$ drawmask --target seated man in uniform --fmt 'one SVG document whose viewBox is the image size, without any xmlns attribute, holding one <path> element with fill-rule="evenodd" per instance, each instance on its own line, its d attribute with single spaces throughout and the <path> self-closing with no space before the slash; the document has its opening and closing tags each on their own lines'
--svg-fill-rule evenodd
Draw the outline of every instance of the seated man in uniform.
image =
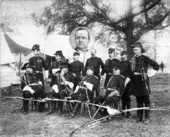
<svg viewBox="0 0 170 137">
<path fill-rule="evenodd" d="M 60 71 L 60 67 L 64 65 L 67 65 L 67 61 L 65 57 L 64 58 L 63 54 L 61 50 L 57 50 L 59 51 L 56 51 L 54 55 L 55 55 L 55 60 L 53 61 L 51 69 L 52 69 L 52 77 L 50 85 L 51 87 L 55 84 L 56 78 L 57 71 L 58 73 Z"/>
<path fill-rule="evenodd" d="M 63 99 L 68 96 L 72 94 L 73 92 L 74 83 L 74 79 L 73 74 L 68 71 L 68 67 L 67 65 L 63 65 L 62 67 L 61 65 L 61 71 L 56 74 L 56 81 L 53 83 L 56 83 L 52 86 L 52 90 L 48 95 L 49 98 L 54 98 Z M 54 101 L 51 101 L 50 108 L 50 110 L 48 114 L 52 114 L 53 112 L 54 107 L 55 103 Z M 59 108 L 60 112 L 62 112 L 62 108 L 63 102 L 59 102 Z"/>
<path fill-rule="evenodd" d="M 46 95 L 44 91 L 43 90 L 42 86 L 42 82 L 37 80 L 37 78 L 33 72 L 33 68 L 28 64 L 30 63 L 27 63 L 20 69 L 25 70 L 26 70 L 25 74 L 22 76 L 21 77 L 21 88 L 23 92 L 23 97 L 28 99 L 32 97 L 36 99 L 40 98 L 42 98 L 40 99 L 45 98 Z M 23 104 L 24 114 L 27 114 L 29 109 L 29 101 L 27 100 L 23 100 Z M 45 104 L 44 102 L 40 102 L 39 106 L 39 110 L 40 112 L 43 111 Z"/>
<path fill-rule="evenodd" d="M 86 75 L 82 80 L 79 85 L 79 86 L 76 87 L 76 89 L 72 95 L 71 94 L 71 99 L 74 100 L 78 100 L 83 102 L 84 101 L 89 100 L 87 101 L 92 102 L 93 98 L 93 93 L 95 89 L 97 91 L 99 88 L 99 81 L 97 77 L 97 76 L 94 75 L 94 68 L 92 67 L 88 67 L 86 71 Z M 80 103 L 76 103 L 76 105 L 74 107 L 73 111 L 71 115 L 71 117 L 74 117 L 77 112 L 80 105 Z"/>
<path fill-rule="evenodd" d="M 109 105 L 113 103 L 114 103 L 114 107 L 117 109 L 118 108 L 117 104 L 120 100 L 121 94 L 124 88 L 124 84 L 125 80 L 120 74 L 120 67 L 121 66 L 117 65 L 113 67 L 113 75 L 109 80 L 106 86 L 106 90 L 104 94 L 95 98 L 95 103 L 102 103 L 102 105 Z M 104 116 L 108 114 L 105 108 L 103 113 L 103 111 L 98 111 Z"/>
</svg>

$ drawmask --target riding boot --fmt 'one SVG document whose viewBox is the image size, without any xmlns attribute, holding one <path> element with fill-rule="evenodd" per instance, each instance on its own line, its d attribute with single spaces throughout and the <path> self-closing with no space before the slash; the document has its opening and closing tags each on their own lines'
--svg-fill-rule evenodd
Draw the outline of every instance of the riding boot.
<svg viewBox="0 0 170 137">
<path fill-rule="evenodd" d="M 131 114 L 132 113 L 128 112 L 127 111 L 126 118 L 129 118 Z M 127 109 L 130 109 L 131 107 L 130 103 L 127 104 Z"/>
<path fill-rule="evenodd" d="M 63 102 L 59 102 L 58 106 L 59 110 L 59 114 L 62 114 L 63 110 Z"/>
<path fill-rule="evenodd" d="M 24 105 L 23 103 L 24 110 L 24 114 L 28 114 L 29 106 L 28 102 L 29 104 L 28 100 L 25 100 L 23 101 Z"/>
<path fill-rule="evenodd" d="M 145 120 L 149 120 L 150 118 L 150 110 L 145 110 Z M 145 104 L 146 107 L 150 107 L 150 104 Z"/>
<path fill-rule="evenodd" d="M 45 108 L 45 102 L 40 102 L 39 105 L 39 112 L 43 112 Z"/>
<path fill-rule="evenodd" d="M 125 104 L 122 103 L 122 110 L 125 110 Z M 123 118 L 125 115 L 125 113 L 122 113 Z"/>
<path fill-rule="evenodd" d="M 143 110 L 139 110 L 137 111 L 137 115 L 138 119 L 137 122 L 142 122 L 143 118 Z M 138 108 L 144 107 L 143 106 L 143 104 L 137 104 Z"/>
<path fill-rule="evenodd" d="M 143 118 L 143 110 L 139 110 L 138 114 L 138 118 L 137 122 L 142 122 Z"/>
<path fill-rule="evenodd" d="M 51 101 L 49 103 L 49 112 L 46 114 L 49 115 L 53 113 L 54 106 L 54 102 L 52 101 Z"/>
</svg>

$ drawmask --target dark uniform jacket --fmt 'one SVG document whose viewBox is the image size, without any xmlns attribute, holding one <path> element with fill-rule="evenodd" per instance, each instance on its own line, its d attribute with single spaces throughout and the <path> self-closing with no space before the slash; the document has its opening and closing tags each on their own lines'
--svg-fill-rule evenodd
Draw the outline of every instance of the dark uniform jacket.
<svg viewBox="0 0 170 137">
<path fill-rule="evenodd" d="M 38 83 L 36 76 L 33 74 L 29 74 L 25 73 L 25 74 L 21 76 L 21 89 L 22 89 L 27 85 L 34 83 Z"/>
<path fill-rule="evenodd" d="M 65 91 L 68 92 L 70 91 L 67 91 L 71 89 L 69 87 L 64 85 L 63 83 L 63 79 L 61 78 L 60 73 L 57 73 L 56 78 L 56 79 L 53 84 L 53 85 L 56 84 L 58 86 L 59 92 L 61 91 Z M 74 75 L 73 77 L 72 73 L 68 72 L 69 73 L 65 73 L 64 76 L 65 80 L 69 82 L 74 83 Z"/>
<path fill-rule="evenodd" d="M 111 92 L 115 90 L 119 91 L 119 92 L 121 96 L 122 90 L 123 92 L 125 80 L 124 77 L 123 77 L 120 75 L 114 75 L 116 76 L 112 76 L 109 80 L 106 87 L 106 96 L 110 94 Z M 112 89 L 114 90 L 111 90 Z"/>
<path fill-rule="evenodd" d="M 120 64 L 120 69 L 121 73 L 120 74 L 126 78 L 128 77 L 131 78 L 132 74 L 131 66 L 129 61 L 127 60 L 123 60 L 125 61 L 121 61 Z"/>
<path fill-rule="evenodd" d="M 104 68 L 104 64 L 102 60 L 100 59 L 102 58 L 96 57 L 92 57 L 88 59 L 87 59 L 86 63 L 85 68 L 93 66 L 94 68 L 94 75 L 98 76 L 99 78 L 100 68 L 101 66 L 102 70 L 101 74 L 103 75 L 105 73 Z"/>
<path fill-rule="evenodd" d="M 159 64 L 148 57 L 143 55 L 140 55 L 142 56 L 132 58 L 131 63 L 131 68 L 133 72 L 132 81 L 132 94 L 136 96 L 148 96 L 150 94 L 149 77 L 148 78 L 147 73 L 148 67 L 149 65 L 153 67 L 154 70 L 158 70 L 159 68 Z"/>
<path fill-rule="evenodd" d="M 39 56 L 35 57 L 35 56 L 29 59 L 29 65 L 33 67 L 35 72 L 37 71 L 42 72 L 43 71 L 43 67 L 46 71 L 48 69 L 45 63 L 45 61 L 43 57 Z"/>
<path fill-rule="evenodd" d="M 83 82 L 85 81 L 91 84 L 93 84 L 93 88 L 91 92 L 87 87 L 87 91 L 89 99 L 91 102 L 93 99 L 93 94 L 95 89 L 98 93 L 99 86 L 99 82 L 98 78 L 94 75 L 89 75 L 91 76 L 85 76 L 82 80 L 79 85 L 80 86 L 84 87 Z M 85 89 L 81 88 L 79 88 L 77 93 L 75 93 L 72 95 L 72 99 L 77 99 L 81 101 L 83 101 L 87 100 L 87 97 Z"/>
<path fill-rule="evenodd" d="M 120 62 L 119 60 L 114 58 L 115 59 L 109 60 L 111 59 L 106 60 L 104 69 L 106 73 L 106 77 L 104 86 L 106 87 L 107 83 L 112 75 L 113 75 L 113 67 L 115 66 L 119 66 Z"/>
<path fill-rule="evenodd" d="M 81 79 L 81 72 L 83 75 L 84 71 L 84 64 L 82 62 L 78 61 L 75 61 L 70 64 L 69 65 L 69 69 L 71 73 L 75 73 L 76 74 L 76 78 L 80 83 Z"/>
<path fill-rule="evenodd" d="M 56 59 L 52 64 L 52 68 L 50 69 L 55 69 L 59 68 L 59 70 L 62 65 L 67 65 L 67 61 L 64 59 L 57 61 Z M 50 85 L 51 87 L 55 84 L 56 80 L 56 76 L 52 74 L 52 77 Z"/>
</svg>

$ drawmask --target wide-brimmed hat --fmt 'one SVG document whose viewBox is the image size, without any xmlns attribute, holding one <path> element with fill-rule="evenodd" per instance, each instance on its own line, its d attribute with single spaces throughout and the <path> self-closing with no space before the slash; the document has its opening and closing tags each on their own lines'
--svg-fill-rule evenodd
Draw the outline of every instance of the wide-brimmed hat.
<svg viewBox="0 0 170 137">
<path fill-rule="evenodd" d="M 90 40 L 87 50 L 94 46 L 95 40 L 94 34 L 92 32 L 89 28 L 85 27 L 77 27 L 71 32 L 69 42 L 70 40 L 70 44 L 74 50 L 75 49 L 77 48 L 75 40 L 75 37 L 77 30 L 82 29 L 86 30 L 89 34 L 89 38 Z"/>
<path fill-rule="evenodd" d="M 116 51 L 115 50 L 114 48 L 113 48 L 109 48 L 108 51 L 109 54 Z"/>
</svg>

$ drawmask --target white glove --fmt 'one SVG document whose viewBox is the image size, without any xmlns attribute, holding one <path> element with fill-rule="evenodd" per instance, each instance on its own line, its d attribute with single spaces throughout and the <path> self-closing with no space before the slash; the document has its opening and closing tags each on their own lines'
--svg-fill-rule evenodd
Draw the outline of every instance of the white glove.
<svg viewBox="0 0 170 137">
<path fill-rule="evenodd" d="M 52 69 L 53 76 L 56 72 L 60 71 L 60 69 L 58 68 L 54 69 Z"/>
<path fill-rule="evenodd" d="M 49 71 L 47 69 L 45 72 L 45 78 L 48 78 L 49 76 Z"/>
<path fill-rule="evenodd" d="M 130 82 L 130 78 L 128 76 L 125 80 L 125 84 L 124 87 L 126 87 L 126 85 Z"/>
<path fill-rule="evenodd" d="M 83 85 L 85 85 L 86 87 L 87 83 L 86 80 L 85 82 L 84 80 Z"/>
</svg>

